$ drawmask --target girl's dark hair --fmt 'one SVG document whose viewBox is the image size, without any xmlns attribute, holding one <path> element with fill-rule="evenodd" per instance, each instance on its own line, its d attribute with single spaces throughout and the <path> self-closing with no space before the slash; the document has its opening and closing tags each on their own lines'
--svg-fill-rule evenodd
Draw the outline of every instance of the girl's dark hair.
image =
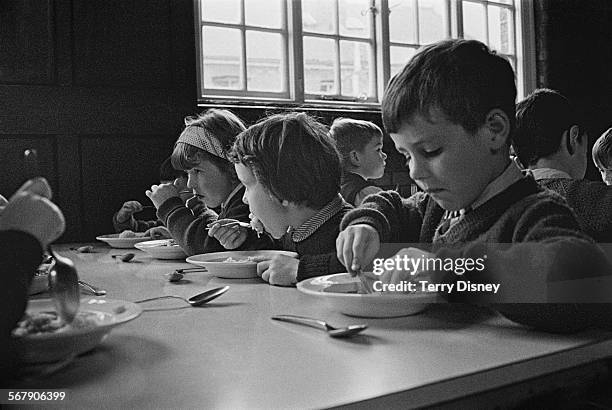
<svg viewBox="0 0 612 410">
<path fill-rule="evenodd" d="M 451 122 L 461 125 L 466 131 L 473 133 L 484 124 L 488 112 L 495 108 L 503 110 L 510 122 L 510 136 L 514 130 L 516 90 L 514 72 L 508 60 L 494 53 L 483 43 L 473 40 L 455 40 L 442 41 L 423 47 L 389 83 L 386 88 L 381 106 L 384 126 L 388 133 L 396 133 L 401 127 L 403 122 L 408 122 L 416 114 L 430 119 L 431 108 L 439 108 Z"/>
<path fill-rule="evenodd" d="M 249 167 L 257 180 L 276 198 L 315 209 L 319 209 L 329 203 L 340 191 L 341 168 L 340 157 L 333 141 L 329 135 L 327 127 L 304 113 L 290 113 L 270 116 L 254 125 L 239 135 L 230 154 L 233 161 Z"/>
<path fill-rule="evenodd" d="M 245 130 L 246 128 L 240 118 L 230 111 L 222 109 L 210 109 L 198 115 L 186 117 L 185 122 L 186 127 L 195 126 L 204 128 L 210 134 L 218 140 L 226 152 L 230 150 L 238 134 Z M 179 142 L 175 146 L 171 158 L 173 168 L 181 170 L 188 170 L 193 168 L 202 161 L 207 161 L 211 162 L 220 169 L 235 177 L 235 171 L 231 162 L 189 144 Z"/>
</svg>

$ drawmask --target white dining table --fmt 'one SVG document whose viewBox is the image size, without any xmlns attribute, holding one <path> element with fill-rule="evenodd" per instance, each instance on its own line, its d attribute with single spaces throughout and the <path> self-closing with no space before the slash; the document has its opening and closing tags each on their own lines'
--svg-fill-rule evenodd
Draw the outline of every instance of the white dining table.
<svg viewBox="0 0 612 410">
<path fill-rule="evenodd" d="M 130 301 L 164 295 L 191 296 L 210 288 L 229 284 L 230 291 L 201 308 L 190 307 L 178 300 L 161 300 L 142 304 L 143 308 L 160 310 L 146 311 L 138 318 L 117 328 L 94 350 L 76 358 L 71 364 L 47 378 L 16 382 L 16 388 L 69 390 L 69 401 L 56 405 L 62 408 L 86 409 L 97 408 L 119 409 L 182 408 L 227 409 L 324 408 L 347 405 L 366 408 L 385 406 L 417 407 L 455 403 L 466 398 L 499 400 L 500 395 L 487 396 L 487 392 L 501 391 L 506 403 L 517 402 L 546 388 L 546 380 L 573 369 L 592 375 L 605 358 L 612 357 L 612 333 L 593 330 L 571 335 L 546 334 L 519 326 L 485 309 L 463 305 L 436 304 L 420 314 L 398 318 L 375 319 L 347 317 L 317 299 L 292 288 L 271 286 L 259 279 L 220 279 L 206 272 L 188 273 L 181 283 L 170 283 L 163 275 L 189 265 L 183 261 L 155 260 L 137 249 L 122 250 L 95 243 L 94 253 L 79 253 L 68 249 L 75 244 L 57 245 L 55 250 L 74 261 L 81 279 L 107 290 L 106 298 Z M 333 339 L 317 329 L 271 320 L 277 314 L 295 314 L 323 319 L 335 325 L 366 323 L 369 327 L 363 334 L 349 339 Z M 128 264 L 110 256 L 132 251 L 137 256 Z M 540 380 L 526 388 L 511 388 L 530 380 Z"/>
</svg>

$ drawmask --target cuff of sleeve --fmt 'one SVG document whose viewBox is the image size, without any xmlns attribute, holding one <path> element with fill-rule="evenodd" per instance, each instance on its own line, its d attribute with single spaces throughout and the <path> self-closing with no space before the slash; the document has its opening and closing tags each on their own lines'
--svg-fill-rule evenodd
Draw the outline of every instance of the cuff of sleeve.
<svg viewBox="0 0 612 410">
<path fill-rule="evenodd" d="M 157 216 L 167 227 L 167 219 L 176 209 L 180 208 L 184 208 L 185 206 L 179 197 L 171 197 L 161 204 L 157 211 Z"/>
<path fill-rule="evenodd" d="M 298 267 L 297 276 L 296 278 L 297 282 L 310 278 L 320 276 L 323 272 L 327 272 L 329 264 L 329 261 L 325 258 L 310 258 L 306 257 L 301 258 Z"/>
<path fill-rule="evenodd" d="M 379 234 L 381 243 L 389 241 L 390 235 L 390 226 L 386 223 L 382 222 L 380 217 L 376 215 L 376 211 L 368 209 L 360 209 L 351 210 L 342 220 L 340 227 L 340 231 L 345 230 L 349 225 L 364 224 L 374 227 Z"/>
</svg>

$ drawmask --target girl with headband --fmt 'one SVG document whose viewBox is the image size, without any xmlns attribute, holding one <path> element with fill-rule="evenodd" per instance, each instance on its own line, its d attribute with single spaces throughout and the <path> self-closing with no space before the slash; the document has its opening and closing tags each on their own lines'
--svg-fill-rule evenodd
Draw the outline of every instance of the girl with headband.
<svg viewBox="0 0 612 410">
<path fill-rule="evenodd" d="M 245 235 L 244 241 L 238 250 L 267 248 L 271 245 L 269 238 L 264 236 L 259 239 L 255 231 L 244 231 L 237 228 L 228 231 L 224 236 L 216 238 L 209 232 L 209 228 L 219 219 L 232 219 L 249 223 L 249 207 L 241 201 L 245 190 L 236 175 L 233 164 L 228 160 L 228 152 L 236 137 L 245 127 L 240 119 L 228 110 L 210 109 L 196 117 L 187 117 L 185 121 L 186 127 L 177 140 L 171 158 L 173 167 L 187 172 L 187 186 L 206 206 L 205 211 L 195 215 L 179 198 L 180 183 L 153 185 L 146 193 L 157 209 L 157 217 L 163 221 L 173 237 L 188 255 L 222 251 L 226 250 L 224 244 L 233 243 L 237 236 Z"/>
</svg>

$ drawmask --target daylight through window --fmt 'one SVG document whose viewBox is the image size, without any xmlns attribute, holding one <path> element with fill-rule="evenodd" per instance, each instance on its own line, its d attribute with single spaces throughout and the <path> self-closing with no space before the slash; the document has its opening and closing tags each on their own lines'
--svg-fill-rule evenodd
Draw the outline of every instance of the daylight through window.
<svg viewBox="0 0 612 410">
<path fill-rule="evenodd" d="M 238 101 L 269 101 L 281 103 L 374 106 L 378 105 L 385 83 L 413 56 L 420 46 L 446 38 L 464 38 L 481 40 L 509 60 L 517 73 L 520 96 L 524 87 L 525 77 L 531 69 L 520 53 L 524 43 L 532 40 L 526 34 L 525 18 L 521 19 L 523 0 L 196 0 L 199 98 L 200 102 L 219 100 Z"/>
</svg>

